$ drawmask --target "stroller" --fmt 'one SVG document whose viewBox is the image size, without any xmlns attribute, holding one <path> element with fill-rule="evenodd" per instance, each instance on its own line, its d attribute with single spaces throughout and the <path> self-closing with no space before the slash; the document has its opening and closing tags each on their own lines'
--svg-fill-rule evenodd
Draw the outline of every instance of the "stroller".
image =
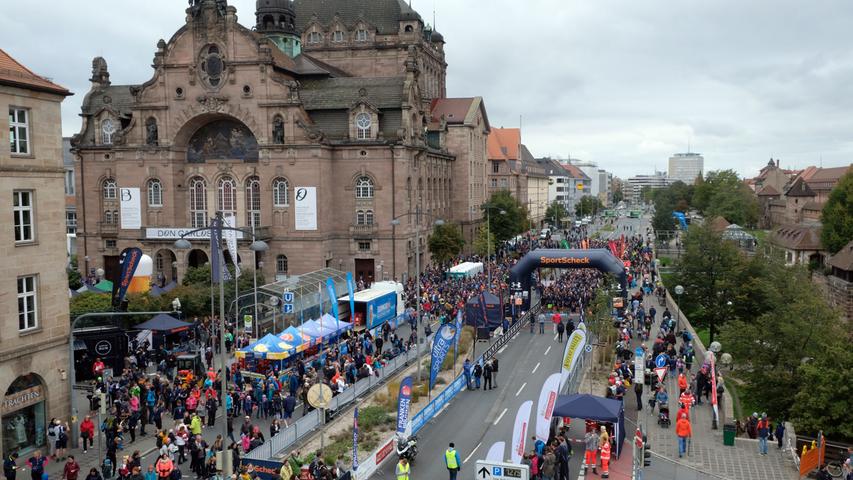
<svg viewBox="0 0 853 480">
<path fill-rule="evenodd" d="M 667 404 L 660 404 L 658 418 L 658 423 L 661 427 L 665 428 L 669 428 L 671 424 L 670 415 L 670 410 Z"/>
</svg>

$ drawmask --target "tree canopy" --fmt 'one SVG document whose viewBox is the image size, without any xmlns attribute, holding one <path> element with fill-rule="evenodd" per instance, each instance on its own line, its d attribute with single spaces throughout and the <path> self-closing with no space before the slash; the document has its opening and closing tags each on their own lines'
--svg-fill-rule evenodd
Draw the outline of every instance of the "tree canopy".
<svg viewBox="0 0 853 480">
<path fill-rule="evenodd" d="M 823 208 L 821 220 L 822 225 L 821 236 L 822 244 L 830 253 L 835 254 L 853 239 L 853 171 L 850 171 L 842 177 L 836 186 L 831 192 L 827 201 Z"/>
<path fill-rule="evenodd" d="M 460 254 L 465 244 L 461 229 L 456 223 L 446 223 L 444 224 L 435 226 L 432 233 L 429 237 L 428 243 L 428 247 L 433 259 L 440 264 L 446 263 L 456 256 Z"/>
<path fill-rule="evenodd" d="M 554 200 L 548 207 L 545 214 L 545 218 L 551 220 L 555 226 L 561 225 L 562 219 L 568 217 L 569 213 L 563 204 L 559 200 Z"/>
<path fill-rule="evenodd" d="M 511 194 L 508 190 L 501 190 L 494 193 L 486 204 L 482 206 L 484 211 L 483 216 L 487 217 L 487 209 L 489 210 L 488 214 L 491 232 L 497 242 L 503 242 L 510 239 L 523 232 L 529 227 L 528 212 Z M 501 215 L 501 211 L 507 212 Z"/>
<path fill-rule="evenodd" d="M 603 209 L 603 205 L 599 198 L 591 195 L 584 195 L 575 206 L 575 214 L 579 217 L 596 215 L 599 211 Z"/>
<path fill-rule="evenodd" d="M 692 206 L 703 213 L 706 218 L 721 216 L 731 223 L 747 226 L 756 225 L 758 218 L 758 205 L 755 195 L 733 170 L 709 171 L 703 180 L 697 180 L 692 200 Z"/>
</svg>

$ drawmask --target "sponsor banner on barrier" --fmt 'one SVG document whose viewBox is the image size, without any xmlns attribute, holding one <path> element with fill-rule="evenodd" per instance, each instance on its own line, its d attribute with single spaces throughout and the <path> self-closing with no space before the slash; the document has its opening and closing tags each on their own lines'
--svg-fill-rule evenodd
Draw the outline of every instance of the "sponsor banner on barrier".
<svg viewBox="0 0 853 480">
<path fill-rule="evenodd" d="M 402 434 L 407 432 L 409 425 L 409 414 L 413 381 L 412 376 L 407 376 L 400 383 L 398 398 L 397 419 L 397 432 Z"/>
<path fill-rule="evenodd" d="M 548 441 L 550 426 L 554 408 L 557 397 L 560 379 L 560 373 L 555 373 L 548 377 L 545 381 L 538 400 L 537 409 L 536 438 L 544 442 Z"/>
<path fill-rule="evenodd" d="M 450 348 L 450 346 L 454 344 L 458 330 L 454 324 L 448 323 L 444 323 L 438 330 L 433 341 L 432 354 L 430 364 L 430 370 L 429 389 L 431 390 L 434 385 L 442 364 Z"/>
<path fill-rule="evenodd" d="M 578 359 L 583 351 L 586 340 L 586 332 L 582 330 L 576 329 L 568 338 L 563 358 L 560 383 L 560 391 L 564 388 L 566 383 L 577 363 Z"/>
<path fill-rule="evenodd" d="M 267 460 L 259 460 L 244 458 L 240 460 L 240 465 L 248 467 L 251 473 L 252 477 L 256 476 L 263 480 L 280 480 L 280 470 L 284 463 Z"/>
<path fill-rule="evenodd" d="M 505 443 L 504 441 L 500 441 L 494 443 L 490 448 L 486 456 L 486 461 L 504 462 Z"/>
<path fill-rule="evenodd" d="M 525 440 L 528 434 L 529 422 L 533 402 L 529 399 L 520 406 L 516 416 L 513 430 L 511 450 L 511 455 L 512 463 L 520 464 L 523 456 L 526 452 L 525 447 Z"/>
</svg>

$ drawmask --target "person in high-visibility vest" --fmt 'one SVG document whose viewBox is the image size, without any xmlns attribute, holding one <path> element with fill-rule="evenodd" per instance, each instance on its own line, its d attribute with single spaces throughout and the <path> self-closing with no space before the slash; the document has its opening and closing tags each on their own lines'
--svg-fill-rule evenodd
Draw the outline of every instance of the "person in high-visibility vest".
<svg viewBox="0 0 853 480">
<path fill-rule="evenodd" d="M 460 470 L 461 462 L 458 452 L 455 449 L 455 445 L 451 442 L 448 449 L 445 452 L 445 460 L 446 466 L 449 472 L 449 480 L 456 480 L 458 471 Z"/>
<path fill-rule="evenodd" d="M 584 470 L 585 474 L 587 470 L 590 466 L 593 470 L 593 474 L 597 474 L 597 465 L 596 456 L 599 445 L 599 437 L 594 428 L 588 429 L 584 437 L 585 451 L 585 457 L 583 466 Z"/>
<path fill-rule="evenodd" d="M 395 472 L 397 480 L 409 480 L 410 469 L 410 465 L 406 458 L 401 458 L 398 463 L 396 467 L 396 472 Z"/>
<path fill-rule="evenodd" d="M 600 456 L 602 467 L 602 478 L 609 478 L 609 462 L 611 454 L 611 448 L 609 440 L 601 444 L 601 449 Z"/>
</svg>

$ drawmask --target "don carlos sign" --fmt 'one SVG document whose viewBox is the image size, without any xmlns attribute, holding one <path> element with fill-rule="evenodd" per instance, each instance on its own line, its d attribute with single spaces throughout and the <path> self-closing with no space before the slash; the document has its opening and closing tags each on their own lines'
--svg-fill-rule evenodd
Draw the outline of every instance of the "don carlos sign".
<svg viewBox="0 0 853 480">
<path fill-rule="evenodd" d="M 38 403 L 43 400 L 43 393 L 41 385 L 20 391 L 10 395 L 5 396 L 0 407 L 0 411 L 4 415 Z"/>
</svg>

